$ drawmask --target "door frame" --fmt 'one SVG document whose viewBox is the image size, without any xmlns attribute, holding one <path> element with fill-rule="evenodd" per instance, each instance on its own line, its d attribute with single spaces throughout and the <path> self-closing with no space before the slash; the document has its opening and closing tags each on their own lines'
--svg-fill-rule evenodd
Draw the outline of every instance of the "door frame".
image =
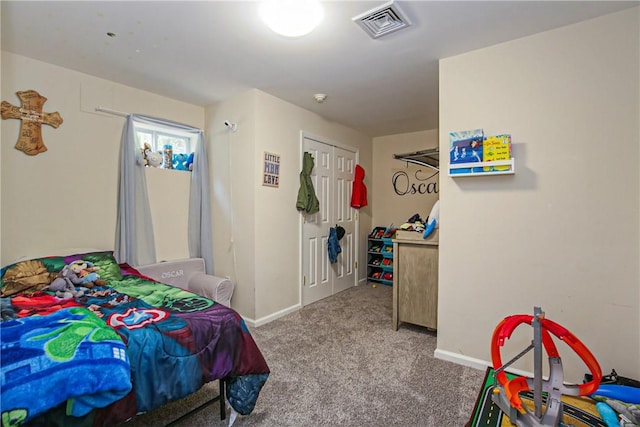
<svg viewBox="0 0 640 427">
<path fill-rule="evenodd" d="M 302 170 L 303 165 L 304 143 L 305 138 L 311 139 L 324 144 L 336 147 L 355 153 L 355 162 L 359 165 L 359 149 L 347 144 L 340 143 L 307 131 L 301 130 L 299 142 L 299 170 Z M 303 236 L 304 216 L 298 212 L 299 220 L 299 228 L 298 233 L 299 237 L 298 258 L 298 276 L 299 280 L 298 287 L 298 306 L 303 307 L 302 303 L 303 281 Z M 358 286 L 359 282 L 358 268 L 360 267 L 359 262 L 360 239 L 359 212 L 357 209 L 355 213 L 354 248 L 354 286 Z"/>
</svg>

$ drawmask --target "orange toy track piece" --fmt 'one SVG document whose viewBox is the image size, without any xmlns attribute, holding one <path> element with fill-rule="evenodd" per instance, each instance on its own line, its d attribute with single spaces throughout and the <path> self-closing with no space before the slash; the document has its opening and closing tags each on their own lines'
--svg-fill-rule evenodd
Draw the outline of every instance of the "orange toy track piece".
<svg viewBox="0 0 640 427">
<path fill-rule="evenodd" d="M 562 393 L 573 396 L 582 396 L 589 395 L 596 391 L 602 378 L 602 371 L 596 359 L 583 343 L 569 331 L 560 325 L 546 318 L 540 318 L 542 342 L 549 359 L 559 358 L 559 354 L 551 336 L 551 333 L 567 344 L 582 359 L 593 375 L 593 380 L 580 385 L 563 385 Z M 514 315 L 507 317 L 500 322 L 494 331 L 491 344 L 491 352 L 493 367 L 497 372 L 496 377 L 499 383 L 503 387 L 512 407 L 522 411 L 522 402 L 517 393 L 530 390 L 526 377 L 517 377 L 509 381 L 505 372 L 498 369 L 503 366 L 501 358 L 500 349 L 518 326 L 523 323 L 531 325 L 533 320 L 533 315 Z"/>
<path fill-rule="evenodd" d="M 508 399 L 512 407 L 518 409 L 518 411 L 523 412 L 522 401 L 518 394 L 524 391 L 529 391 L 530 389 L 528 385 L 526 377 L 520 376 L 507 381 L 504 385 L 505 392 Z"/>
</svg>

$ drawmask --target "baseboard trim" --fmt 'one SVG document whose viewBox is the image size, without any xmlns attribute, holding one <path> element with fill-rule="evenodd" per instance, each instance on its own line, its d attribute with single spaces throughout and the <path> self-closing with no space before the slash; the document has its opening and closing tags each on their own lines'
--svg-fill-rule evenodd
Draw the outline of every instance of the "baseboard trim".
<svg viewBox="0 0 640 427">
<path fill-rule="evenodd" d="M 487 367 L 492 366 L 492 363 L 481 359 L 474 358 L 445 350 L 437 349 L 434 352 L 434 358 L 449 361 L 461 365 L 485 371 Z M 513 373 L 520 376 L 533 377 L 533 373 L 518 369 L 511 368 L 508 368 L 508 372 Z"/>
<path fill-rule="evenodd" d="M 301 304 L 297 304 L 269 315 L 256 320 L 244 317 L 243 317 L 245 321 L 249 326 L 254 327 L 258 327 L 264 325 L 293 312 L 297 311 L 301 309 Z"/>
<path fill-rule="evenodd" d="M 466 366 L 480 370 L 487 370 L 485 369 L 492 364 L 484 360 L 478 359 L 444 350 L 436 349 L 434 352 L 434 358 L 449 361 L 461 365 Z"/>
</svg>

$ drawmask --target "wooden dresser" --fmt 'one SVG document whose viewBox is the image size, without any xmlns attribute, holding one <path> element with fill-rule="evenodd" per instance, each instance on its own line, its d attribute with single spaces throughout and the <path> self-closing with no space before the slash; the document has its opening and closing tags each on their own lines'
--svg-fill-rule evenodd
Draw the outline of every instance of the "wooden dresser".
<svg viewBox="0 0 640 427">
<path fill-rule="evenodd" d="M 422 326 L 432 329 L 437 329 L 438 275 L 438 247 L 437 234 L 435 239 L 422 239 L 422 234 L 414 232 L 404 232 L 398 234 L 393 241 L 394 262 L 393 271 L 393 309 L 392 326 L 394 330 L 398 330 L 399 323 L 404 322 Z"/>
</svg>

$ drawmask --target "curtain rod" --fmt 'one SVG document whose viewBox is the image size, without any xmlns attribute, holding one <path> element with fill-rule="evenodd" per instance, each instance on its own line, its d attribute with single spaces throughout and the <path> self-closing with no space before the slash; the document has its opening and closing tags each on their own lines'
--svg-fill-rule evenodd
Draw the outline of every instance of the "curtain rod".
<svg viewBox="0 0 640 427">
<path fill-rule="evenodd" d="M 95 111 L 99 112 L 103 112 L 109 114 L 124 117 L 128 117 L 130 113 L 127 113 L 99 106 L 97 106 L 96 108 L 95 106 Z"/>
</svg>

